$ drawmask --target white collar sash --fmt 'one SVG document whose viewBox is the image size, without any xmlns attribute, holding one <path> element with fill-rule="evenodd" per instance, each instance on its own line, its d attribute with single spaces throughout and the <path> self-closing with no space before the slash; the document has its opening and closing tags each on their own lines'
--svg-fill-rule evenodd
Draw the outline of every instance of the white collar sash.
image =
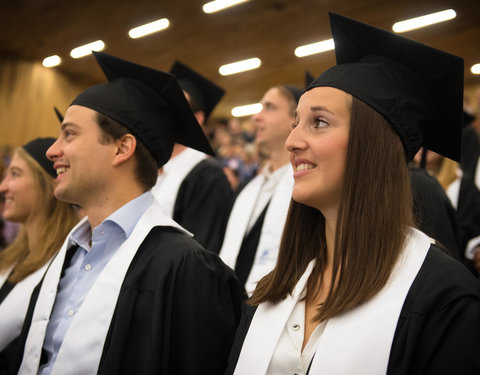
<svg viewBox="0 0 480 375">
<path fill-rule="evenodd" d="M 207 158 L 206 154 L 190 148 L 188 148 L 168 161 L 163 167 L 163 174 L 158 176 L 156 185 L 152 188 L 152 192 L 164 212 L 171 217 L 173 217 L 175 203 L 180 186 L 186 176 L 190 173 L 192 169 L 202 161 Z"/>
<path fill-rule="evenodd" d="M 169 226 L 178 228 L 186 233 L 178 224 L 164 214 L 158 204 L 154 201 L 139 220 L 129 238 L 122 244 L 100 275 L 87 295 L 77 314 L 71 324 L 62 344 L 52 371 L 52 375 L 93 374 L 97 372 L 106 338 L 122 284 L 131 262 L 142 242 L 154 226 Z M 19 371 L 20 375 L 34 374 L 38 371 L 40 357 L 48 321 L 53 307 L 67 248 L 71 245 L 67 239 L 58 255 L 53 262 L 45 277 L 34 312 L 30 330 L 26 342 L 23 361 Z M 83 360 L 77 361 L 80 352 Z M 77 226 L 81 225 L 87 219 L 83 219 Z"/>
<path fill-rule="evenodd" d="M 0 288 L 1 288 L 8 278 L 14 267 L 15 266 L 11 266 L 2 273 L 0 273 Z"/>
<path fill-rule="evenodd" d="M 407 244 L 398 261 L 386 286 L 370 301 L 350 311 L 328 321 L 324 331 L 318 342 L 315 356 L 310 371 L 310 375 L 373 375 L 386 374 L 391 346 L 401 309 L 410 287 L 422 265 L 431 243 L 431 238 L 412 228 Z M 277 305 L 266 303 L 260 305 L 255 314 L 244 342 L 234 375 L 265 374 L 282 331 L 303 289 L 313 267 L 311 263 L 297 285 L 293 294 Z"/>
<path fill-rule="evenodd" d="M 0 305 L 0 352 L 14 339 L 20 335 L 24 320 L 25 315 L 27 311 L 30 297 L 34 289 L 41 280 L 51 261 L 51 259 L 40 268 L 15 285 L 8 295 Z M 6 274 L 7 278 L 11 271 L 10 269 Z"/>
<path fill-rule="evenodd" d="M 255 259 L 249 278 L 246 283 L 249 287 L 247 291 L 254 288 L 256 282 L 273 268 L 278 253 L 278 249 L 291 197 L 293 185 L 293 174 L 292 167 L 288 164 L 285 169 L 274 192 L 267 210 L 263 224 Z M 260 194 L 264 181 L 264 175 L 258 175 L 246 186 L 236 199 L 228 222 L 224 241 L 220 253 L 220 257 L 230 268 L 234 269 L 241 245 L 247 230 L 248 224 L 256 202 L 256 198 Z"/>
<path fill-rule="evenodd" d="M 248 294 L 251 295 L 256 287 L 257 282 L 274 268 L 278 254 L 280 244 L 284 226 L 287 216 L 292 194 L 294 183 L 292 166 L 289 163 L 277 186 L 271 200 L 266 213 L 253 265 L 247 280 L 245 287 Z"/>
</svg>

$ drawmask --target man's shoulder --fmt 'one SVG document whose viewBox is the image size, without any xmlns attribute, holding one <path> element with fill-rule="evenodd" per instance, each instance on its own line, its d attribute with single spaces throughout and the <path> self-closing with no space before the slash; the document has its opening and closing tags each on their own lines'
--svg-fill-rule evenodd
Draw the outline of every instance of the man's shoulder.
<svg viewBox="0 0 480 375">
<path fill-rule="evenodd" d="M 128 287 L 147 290 L 153 290 L 164 281 L 173 277 L 179 273 L 185 272 L 192 273 L 201 277 L 205 274 L 215 273 L 217 277 L 226 279 L 233 278 L 233 273 L 220 259 L 216 254 L 205 249 L 191 237 L 172 227 L 158 226 L 153 228 L 143 241 L 130 265 L 126 280 L 125 287 Z"/>
<path fill-rule="evenodd" d="M 180 253 L 192 251 L 204 251 L 202 246 L 190 236 L 176 228 L 168 226 L 154 226 L 145 238 L 140 247 L 147 247 L 167 249 L 176 248 L 175 253 Z"/>
<path fill-rule="evenodd" d="M 135 279 L 139 277 L 143 278 L 151 274 L 154 278 L 161 277 L 172 269 L 186 262 L 188 263 L 190 258 L 204 257 L 204 253 L 208 253 L 202 246 L 191 237 L 177 229 L 173 227 L 163 226 L 157 226 L 152 228 L 139 247 L 129 267 L 129 274 L 131 278 Z"/>
<path fill-rule="evenodd" d="M 180 188 L 180 189 L 191 188 L 200 189 L 198 188 L 212 187 L 231 190 L 230 185 L 221 165 L 220 162 L 213 158 L 206 158 L 197 164 L 184 179 Z"/>
<path fill-rule="evenodd" d="M 189 174 L 191 176 L 200 175 L 204 175 L 205 173 L 214 174 L 214 175 L 219 174 L 223 174 L 223 168 L 220 162 L 214 158 L 210 157 L 205 159 L 201 161 L 193 168 Z"/>
</svg>

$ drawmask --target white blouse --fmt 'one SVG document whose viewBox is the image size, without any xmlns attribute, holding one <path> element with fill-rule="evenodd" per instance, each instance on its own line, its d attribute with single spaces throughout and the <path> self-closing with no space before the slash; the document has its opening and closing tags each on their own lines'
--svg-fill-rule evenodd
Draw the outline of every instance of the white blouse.
<svg viewBox="0 0 480 375">
<path fill-rule="evenodd" d="M 319 340 L 325 328 L 326 323 L 322 322 L 315 328 L 302 352 L 302 347 L 304 339 L 305 321 L 305 300 L 303 295 L 297 302 L 284 328 L 276 347 L 267 370 L 266 375 L 302 375 L 306 374 L 315 352 Z"/>
</svg>

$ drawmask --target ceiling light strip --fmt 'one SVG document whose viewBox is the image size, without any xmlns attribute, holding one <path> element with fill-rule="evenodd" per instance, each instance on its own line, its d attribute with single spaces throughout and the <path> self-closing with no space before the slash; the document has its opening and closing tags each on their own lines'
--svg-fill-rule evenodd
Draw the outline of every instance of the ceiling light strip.
<svg viewBox="0 0 480 375">
<path fill-rule="evenodd" d="M 42 65 L 45 67 L 49 68 L 54 67 L 60 65 L 61 61 L 61 58 L 57 55 L 53 55 L 48 57 L 47 57 L 42 61 Z"/>
<path fill-rule="evenodd" d="M 97 40 L 97 41 L 75 48 L 71 50 L 70 55 L 73 58 L 78 58 L 83 57 L 89 55 L 93 51 L 100 51 L 104 49 L 105 45 L 103 41 L 101 40 Z"/>
<path fill-rule="evenodd" d="M 446 10 L 430 14 L 414 18 L 398 22 L 395 23 L 392 28 L 395 32 L 399 33 L 428 26 L 434 24 L 445 21 L 450 20 L 456 17 L 456 12 L 452 9 Z"/>
<path fill-rule="evenodd" d="M 261 60 L 258 58 L 251 58 L 245 60 L 223 65 L 219 69 L 219 73 L 222 75 L 230 75 L 250 70 L 258 68 L 261 64 Z"/>
<path fill-rule="evenodd" d="M 262 109 L 262 104 L 260 103 L 256 103 L 252 104 L 235 107 L 233 108 L 231 112 L 232 116 L 237 117 L 242 117 L 252 115 L 257 113 L 261 111 Z"/>
<path fill-rule="evenodd" d="M 330 39 L 322 41 L 302 46 L 297 47 L 294 52 L 297 57 L 302 57 L 327 51 L 332 50 L 335 48 L 335 47 L 333 39 Z"/>
<path fill-rule="evenodd" d="M 165 29 L 169 27 L 170 22 L 167 18 L 163 18 L 140 26 L 131 29 L 128 33 L 129 36 L 134 39 L 142 37 Z"/>
<path fill-rule="evenodd" d="M 208 14 L 209 13 L 213 13 L 227 8 L 247 1 L 249 0 L 216 0 L 210 2 L 203 5 L 203 11 Z"/>
</svg>

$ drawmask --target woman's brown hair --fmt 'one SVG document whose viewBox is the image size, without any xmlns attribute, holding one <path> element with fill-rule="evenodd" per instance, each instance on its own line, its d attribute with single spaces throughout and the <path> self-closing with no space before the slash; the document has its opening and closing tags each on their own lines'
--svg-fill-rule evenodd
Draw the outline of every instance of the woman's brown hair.
<svg viewBox="0 0 480 375">
<path fill-rule="evenodd" d="M 39 222 L 42 226 L 39 231 L 40 236 L 35 246 L 35 250 L 31 252 L 28 246 L 28 239 L 25 229 L 22 227 L 13 243 L 0 253 L 0 272 L 4 272 L 13 266 L 13 270 L 8 278 L 9 282 L 16 283 L 21 281 L 41 267 L 60 249 L 67 235 L 78 220 L 75 210 L 70 204 L 57 200 L 53 194 L 55 180 L 40 165 L 29 153 L 22 148 L 18 148 L 16 152 L 27 164 L 32 171 L 34 178 L 35 185 L 38 189 L 38 193 L 36 206 L 32 209 L 37 210 L 42 213 L 42 218 Z"/>
<path fill-rule="evenodd" d="M 408 225 L 412 225 L 412 202 L 409 176 L 404 149 L 399 137 L 388 122 L 379 114 L 367 105 L 354 97 L 352 103 L 351 120 L 342 194 L 337 223 L 332 275 L 328 294 L 323 304 L 318 307 L 318 313 L 315 318 L 319 321 L 325 320 L 351 309 L 369 300 L 385 286 L 404 244 Z M 318 292 L 318 287 L 327 262 L 324 218 L 321 212 L 292 200 L 283 234 L 276 266 L 273 271 L 260 281 L 250 301 L 253 306 L 268 301 L 277 304 L 291 292 L 310 262 L 315 259 L 315 265 L 307 285 L 307 298 L 314 298 Z"/>
</svg>

